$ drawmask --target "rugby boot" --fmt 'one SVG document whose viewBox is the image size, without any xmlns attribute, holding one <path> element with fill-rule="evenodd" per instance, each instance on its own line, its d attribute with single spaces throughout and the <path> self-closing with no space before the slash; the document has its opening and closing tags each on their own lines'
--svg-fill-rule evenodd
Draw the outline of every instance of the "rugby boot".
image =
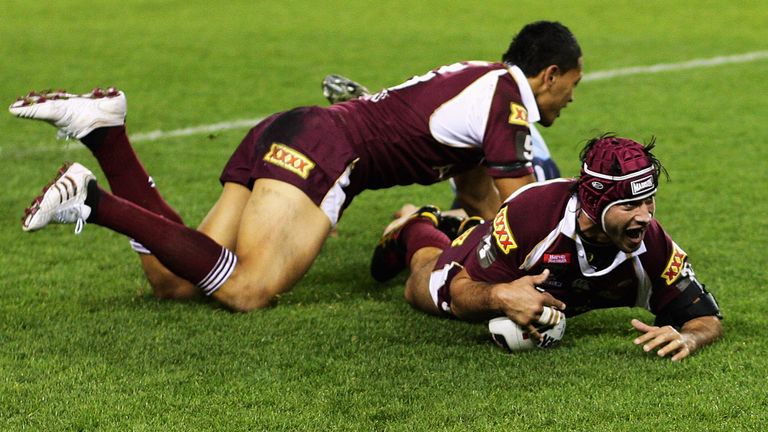
<svg viewBox="0 0 768 432">
<path fill-rule="evenodd" d="M 20 118 L 27 118 L 45 121 L 59 129 L 58 137 L 66 139 L 72 138 L 79 139 L 84 137 L 97 128 L 124 125 L 127 109 L 127 103 L 125 94 L 113 87 L 103 90 L 97 87 L 87 94 L 72 94 L 62 90 L 53 91 L 31 92 L 24 97 L 20 97 L 9 107 L 9 111 L 14 115 Z"/>
<path fill-rule="evenodd" d="M 437 227 L 440 220 L 440 213 L 439 209 L 433 206 L 424 206 L 412 214 L 393 221 L 385 230 L 379 242 L 374 251 L 371 262 L 370 271 L 372 276 L 376 281 L 383 282 L 390 280 L 406 269 L 408 263 L 405 262 L 406 256 L 406 248 L 402 241 L 402 233 L 405 227 L 417 220 L 427 220 Z"/>
<path fill-rule="evenodd" d="M 485 221 L 478 216 L 473 216 L 471 217 L 463 218 L 460 224 L 457 229 L 456 237 L 460 236 L 474 227 L 483 223 Z"/>
<path fill-rule="evenodd" d="M 76 223 L 75 233 L 79 235 L 92 209 L 85 203 L 89 181 L 95 180 L 93 173 L 79 163 L 65 163 L 59 170 L 55 178 L 43 189 L 41 194 L 33 200 L 29 207 L 25 211 L 22 221 L 22 227 L 24 231 L 35 231 L 43 228 L 50 223 L 67 224 Z"/>
<path fill-rule="evenodd" d="M 447 236 L 452 241 L 473 227 L 482 223 L 483 219 L 477 216 L 465 217 L 443 214 L 441 214 L 437 228 Z"/>
<path fill-rule="evenodd" d="M 342 102 L 357 98 L 361 96 L 369 94 L 369 90 L 365 87 L 358 83 L 342 76 L 332 74 L 325 77 L 322 82 L 322 86 L 323 94 L 331 104 Z"/>
<path fill-rule="evenodd" d="M 451 215 L 441 214 L 437 227 L 437 228 L 452 240 L 458 236 L 458 230 L 461 224 L 465 218 L 460 217 Z"/>
</svg>

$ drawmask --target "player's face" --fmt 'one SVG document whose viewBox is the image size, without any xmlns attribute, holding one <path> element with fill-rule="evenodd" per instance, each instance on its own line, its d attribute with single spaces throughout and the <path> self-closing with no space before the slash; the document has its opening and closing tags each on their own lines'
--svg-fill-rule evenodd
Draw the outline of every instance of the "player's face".
<svg viewBox="0 0 768 432">
<path fill-rule="evenodd" d="M 564 73 L 557 71 L 546 76 L 548 86 L 545 91 L 536 96 L 541 118 L 539 122 L 542 126 L 548 127 L 552 125 L 560 114 L 560 111 L 566 107 L 573 99 L 573 91 L 580 81 L 582 77 L 582 58 L 579 58 L 577 67 Z"/>
<path fill-rule="evenodd" d="M 636 250 L 640 247 L 647 229 L 653 218 L 655 210 L 655 196 L 641 200 L 618 204 L 610 207 L 606 213 L 604 223 L 604 231 L 612 243 L 613 243 L 621 250 L 625 252 L 631 252 Z"/>
</svg>

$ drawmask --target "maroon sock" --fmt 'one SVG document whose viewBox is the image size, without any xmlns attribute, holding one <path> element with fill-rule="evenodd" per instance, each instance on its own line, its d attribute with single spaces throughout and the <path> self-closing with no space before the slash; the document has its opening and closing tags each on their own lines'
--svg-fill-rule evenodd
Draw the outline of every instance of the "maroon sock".
<svg viewBox="0 0 768 432">
<path fill-rule="evenodd" d="M 234 254 L 204 234 L 141 207 L 127 200 L 109 193 L 97 186 L 95 181 L 88 184 L 88 197 L 85 203 L 93 208 L 88 221 L 108 228 L 137 240 L 154 254 L 161 263 L 175 274 L 196 284 L 209 296 L 222 285 L 233 271 L 237 260 Z"/>
<path fill-rule="evenodd" d="M 131 145 L 126 132 L 125 126 L 98 128 L 83 138 L 82 142 L 89 148 L 99 163 L 114 195 L 125 199 L 143 208 L 179 223 L 183 223 L 182 219 L 178 213 L 165 202 L 155 187 L 154 183 L 140 162 Z"/>
<path fill-rule="evenodd" d="M 443 233 L 437 229 L 431 221 L 424 219 L 417 219 L 407 225 L 401 232 L 401 240 L 406 248 L 406 262 L 409 266 L 413 255 L 420 249 L 426 247 L 436 247 L 442 249 L 447 248 L 451 243 L 450 239 Z"/>
</svg>

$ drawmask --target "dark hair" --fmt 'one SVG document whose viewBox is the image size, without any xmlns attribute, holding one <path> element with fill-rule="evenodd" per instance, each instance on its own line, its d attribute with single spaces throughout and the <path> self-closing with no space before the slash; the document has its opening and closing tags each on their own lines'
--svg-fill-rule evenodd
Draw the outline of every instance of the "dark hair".
<svg viewBox="0 0 768 432">
<path fill-rule="evenodd" d="M 578 67 L 578 61 L 582 54 L 580 46 L 571 31 L 559 22 L 539 21 L 524 26 L 511 42 L 508 49 L 502 56 L 502 61 L 508 64 L 518 66 L 527 77 L 535 76 L 542 70 L 551 65 L 557 65 L 563 73 Z"/>
</svg>

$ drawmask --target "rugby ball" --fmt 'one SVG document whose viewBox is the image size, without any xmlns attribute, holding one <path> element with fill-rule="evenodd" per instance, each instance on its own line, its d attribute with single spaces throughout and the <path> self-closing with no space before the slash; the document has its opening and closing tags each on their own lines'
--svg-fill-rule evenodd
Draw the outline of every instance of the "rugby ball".
<svg viewBox="0 0 768 432">
<path fill-rule="evenodd" d="M 526 351 L 535 348 L 550 348 L 556 346 L 563 337 L 565 332 L 566 324 L 565 316 L 561 312 L 561 318 L 556 324 L 546 324 L 534 323 L 534 326 L 541 335 L 541 341 L 530 335 L 528 329 L 523 329 L 507 317 L 499 317 L 490 320 L 488 326 L 492 338 L 497 345 L 508 352 Z"/>
</svg>

